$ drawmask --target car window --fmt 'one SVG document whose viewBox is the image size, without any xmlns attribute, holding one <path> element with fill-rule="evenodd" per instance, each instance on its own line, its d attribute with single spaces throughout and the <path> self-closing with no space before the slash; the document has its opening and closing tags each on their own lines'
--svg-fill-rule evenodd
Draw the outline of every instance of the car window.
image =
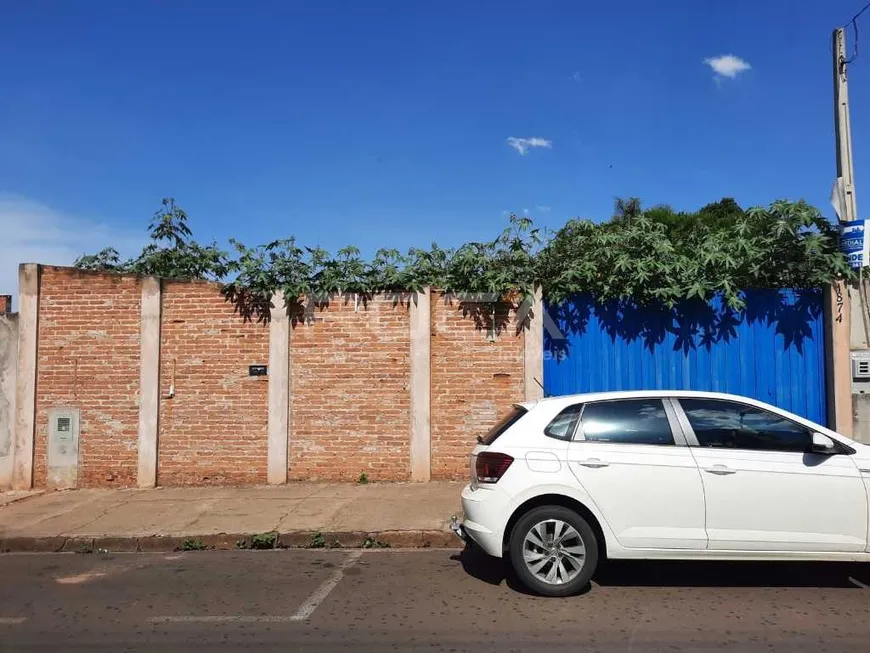
<svg viewBox="0 0 870 653">
<path fill-rule="evenodd" d="M 516 422 L 527 413 L 527 410 L 521 406 L 514 406 L 511 411 L 505 414 L 481 439 L 481 443 L 487 445 L 491 445 Z"/>
<path fill-rule="evenodd" d="M 701 447 L 753 450 L 805 452 L 811 448 L 811 431 L 806 428 L 774 413 L 748 405 L 724 400 L 689 398 L 680 398 L 679 401 L 698 440 Z"/>
<path fill-rule="evenodd" d="M 547 426 L 544 431 L 547 436 L 558 439 L 566 440 L 570 440 L 573 435 L 580 412 L 582 408 L 582 403 L 564 408 Z"/>
<path fill-rule="evenodd" d="M 674 444 L 673 436 L 663 404 L 660 399 L 637 399 L 590 403 L 585 406 L 582 415 L 582 423 L 583 433 L 586 441 L 661 445 Z"/>
</svg>

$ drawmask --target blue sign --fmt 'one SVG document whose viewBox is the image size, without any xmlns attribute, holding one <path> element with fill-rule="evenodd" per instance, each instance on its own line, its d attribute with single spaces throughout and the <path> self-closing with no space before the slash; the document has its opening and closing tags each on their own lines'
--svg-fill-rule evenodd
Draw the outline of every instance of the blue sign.
<svg viewBox="0 0 870 653">
<path fill-rule="evenodd" d="M 864 220 L 857 220 L 841 224 L 841 235 L 840 248 L 846 257 L 851 267 L 855 268 L 859 268 L 864 266 L 868 260 L 868 246 L 870 243 L 866 237 L 868 229 L 868 221 Z"/>
</svg>

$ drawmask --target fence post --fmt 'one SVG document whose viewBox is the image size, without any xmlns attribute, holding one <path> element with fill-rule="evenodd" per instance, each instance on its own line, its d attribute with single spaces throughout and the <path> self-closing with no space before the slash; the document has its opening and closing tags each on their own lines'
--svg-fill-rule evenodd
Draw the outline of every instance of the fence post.
<svg viewBox="0 0 870 653">
<path fill-rule="evenodd" d="M 533 401 L 543 398 L 543 349 L 544 345 L 543 338 L 544 312 L 541 287 L 537 287 L 531 309 L 528 315 L 527 326 L 524 330 L 524 400 Z"/>
<path fill-rule="evenodd" d="M 431 427 L 430 416 L 431 404 L 430 397 L 431 381 L 430 377 L 431 367 L 431 293 L 428 287 L 411 294 L 409 309 L 410 315 L 410 462 L 411 481 L 425 482 L 430 480 L 431 470 Z"/>
<path fill-rule="evenodd" d="M 18 364 L 18 314 L 0 313 L 0 490 L 12 488 L 14 457 L 14 446 L 16 391 L 16 383 Z M 0 296 L 0 308 L 4 297 Z"/>
<path fill-rule="evenodd" d="M 852 396 L 850 362 L 851 330 L 851 311 L 848 287 L 844 281 L 838 280 L 824 291 L 825 353 L 826 393 L 828 411 L 828 427 L 847 437 L 852 437 L 853 431 Z"/>
<path fill-rule="evenodd" d="M 288 460 L 290 429 L 290 321 L 283 292 L 279 290 L 273 294 L 269 328 L 268 408 L 267 483 L 272 484 L 282 484 L 288 481 Z"/>
<path fill-rule="evenodd" d="M 159 380 L 162 288 L 160 279 L 156 277 L 146 277 L 142 279 L 141 294 L 140 337 L 140 376 L 138 426 L 138 441 L 137 486 L 141 488 L 155 487 L 157 482 L 157 456 L 160 384 Z"/>
<path fill-rule="evenodd" d="M 22 490 L 30 489 L 33 485 L 33 477 L 36 395 L 39 294 L 39 284 L 40 268 L 37 264 L 26 263 L 19 266 L 19 320 L 18 343 L 18 371 L 16 381 L 16 397 L 13 451 L 13 489 Z"/>
</svg>

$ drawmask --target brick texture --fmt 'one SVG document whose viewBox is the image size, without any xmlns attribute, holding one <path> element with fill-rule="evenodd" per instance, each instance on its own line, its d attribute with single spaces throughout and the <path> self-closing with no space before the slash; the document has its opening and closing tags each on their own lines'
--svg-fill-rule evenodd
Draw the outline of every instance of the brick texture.
<svg viewBox="0 0 870 653">
<path fill-rule="evenodd" d="M 462 479 L 469 475 L 469 456 L 478 435 L 484 434 L 512 404 L 524 400 L 523 357 L 524 335 L 516 333 L 514 314 L 507 306 L 500 306 L 496 312 L 496 333 L 493 339 L 491 330 L 476 320 L 461 303 L 440 293 L 432 293 L 431 370 L 431 476 L 433 480 Z"/>
<path fill-rule="evenodd" d="M 0 314 L 12 312 L 12 299 L 11 295 L 0 295 Z"/>
<path fill-rule="evenodd" d="M 162 303 L 160 401 L 157 480 L 159 485 L 209 485 L 266 483 L 268 401 L 268 377 L 248 377 L 248 365 L 267 364 L 269 356 L 269 330 L 267 325 L 244 321 L 234 313 L 233 305 L 224 301 L 217 284 L 202 282 L 182 282 L 164 281 Z M 175 398 L 166 398 L 174 378 Z"/>
<path fill-rule="evenodd" d="M 294 479 L 355 481 L 363 471 L 372 480 L 405 480 L 409 478 L 410 402 L 409 388 L 410 368 L 410 325 L 408 304 L 379 296 L 355 309 L 354 298 L 350 296 L 331 299 L 328 306 L 314 311 L 313 320 L 295 325 L 291 333 L 291 398 L 292 404 L 289 475 Z"/>
<path fill-rule="evenodd" d="M 139 370 L 140 284 L 136 277 L 90 273 L 64 268 L 44 267 L 41 272 L 38 331 L 38 369 L 36 415 L 36 432 L 34 446 L 34 485 L 45 486 L 47 457 L 47 410 L 55 405 L 81 408 L 79 487 L 114 487 L 134 485 L 136 481 Z"/>
<path fill-rule="evenodd" d="M 410 319 L 408 302 L 380 295 L 356 307 L 352 295 L 334 298 L 291 328 L 291 429 L 288 466 L 290 479 L 356 481 L 363 472 L 373 481 L 408 481 L 410 474 Z M 269 363 L 269 326 L 242 320 L 222 297 L 218 284 L 164 280 L 162 292 L 159 431 L 157 480 L 159 485 L 224 485 L 265 483 L 267 469 L 268 377 L 249 377 L 248 365 Z M 68 405 L 82 410 L 78 487 L 122 487 L 136 484 L 141 300 L 141 283 L 137 277 L 94 273 L 65 268 L 41 268 L 34 483 L 46 486 L 47 410 Z M 514 316 L 508 307 L 499 308 L 495 338 L 461 304 L 438 293 L 431 294 L 431 455 L 433 480 L 466 478 L 469 453 L 475 442 L 523 393 L 523 334 L 517 334 Z"/>
</svg>

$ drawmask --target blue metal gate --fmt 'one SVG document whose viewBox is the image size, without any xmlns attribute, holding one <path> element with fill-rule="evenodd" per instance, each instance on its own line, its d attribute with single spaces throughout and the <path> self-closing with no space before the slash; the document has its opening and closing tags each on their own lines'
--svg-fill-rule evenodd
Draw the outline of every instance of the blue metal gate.
<svg viewBox="0 0 870 653">
<path fill-rule="evenodd" d="M 825 364 L 821 290 L 762 290 L 743 293 L 747 308 L 734 312 L 718 297 L 709 302 L 686 302 L 672 310 L 639 307 L 629 302 L 595 303 L 590 296 L 578 296 L 567 302 L 546 307 L 549 319 L 545 319 L 544 386 L 547 395 L 619 390 L 662 389 L 688 389 L 725 392 L 753 397 L 825 425 L 826 421 Z"/>
</svg>

